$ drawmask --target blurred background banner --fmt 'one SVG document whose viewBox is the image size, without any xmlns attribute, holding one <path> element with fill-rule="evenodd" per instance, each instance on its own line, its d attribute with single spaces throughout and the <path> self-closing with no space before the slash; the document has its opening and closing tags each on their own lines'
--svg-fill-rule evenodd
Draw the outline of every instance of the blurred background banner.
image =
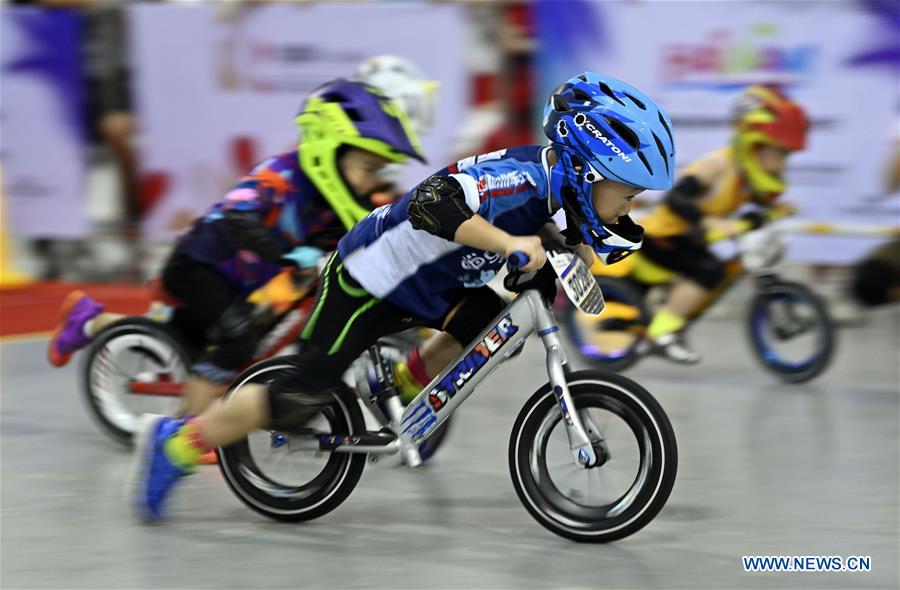
<svg viewBox="0 0 900 590">
<path fill-rule="evenodd" d="M 744 86 L 754 83 L 778 83 L 807 109 L 813 122 L 807 150 L 791 157 L 788 173 L 789 189 L 783 198 L 799 207 L 799 219 L 892 225 L 899 223 L 896 200 L 883 201 L 882 174 L 897 136 L 897 69 L 869 67 L 855 57 L 877 49 L 871 45 L 883 37 L 884 20 L 866 10 L 866 3 L 824 2 L 751 3 L 747 2 L 592 2 L 573 0 L 565 3 L 569 10 L 560 11 L 558 2 L 537 2 L 538 35 L 543 49 L 539 59 L 541 87 L 537 95 L 545 96 L 555 85 L 585 68 L 627 80 L 659 101 L 670 113 L 677 136 L 679 166 L 683 166 L 709 151 L 726 145 L 730 139 L 728 116 L 734 98 Z M 791 258 L 798 261 L 846 263 L 859 257 L 875 240 L 868 238 L 840 238 L 798 236 L 792 243 Z"/>
<path fill-rule="evenodd" d="M 3 80 L 0 86 L 0 117 L 3 125 L 2 146 L 4 224 L 18 236 L 63 238 L 82 237 L 89 231 L 85 204 L 87 200 L 85 186 L 87 163 L 85 158 L 86 132 L 83 111 L 82 73 L 80 60 L 81 20 L 76 13 L 68 11 L 45 11 L 34 8 L 6 7 L 0 13 L 0 50 Z"/>
<path fill-rule="evenodd" d="M 128 14 L 132 42 L 134 86 L 142 132 L 142 156 L 144 227 L 151 235 L 170 235 L 212 204 L 255 163 L 268 156 L 296 148 L 297 135 L 293 120 L 308 92 L 332 78 L 353 76 L 359 63 L 374 55 L 390 53 L 411 59 L 427 77 L 441 80 L 438 108 L 434 129 L 422 141 L 429 159 L 428 165 L 409 164 L 402 180 L 409 187 L 452 159 L 451 145 L 466 108 L 467 94 L 465 65 L 462 60 L 465 18 L 461 7 L 446 5 L 269 5 L 234 7 L 206 5 L 195 6 L 139 5 L 130 8 Z"/>
</svg>

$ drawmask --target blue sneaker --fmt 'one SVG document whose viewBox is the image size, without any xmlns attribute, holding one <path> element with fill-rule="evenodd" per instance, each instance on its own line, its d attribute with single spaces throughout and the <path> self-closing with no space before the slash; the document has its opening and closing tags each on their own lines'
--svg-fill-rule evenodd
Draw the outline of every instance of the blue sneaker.
<svg viewBox="0 0 900 590">
<path fill-rule="evenodd" d="M 144 414 L 135 435 L 137 442 L 133 467 L 128 490 L 131 505 L 142 522 L 153 522 L 162 519 L 163 504 L 173 485 L 190 472 L 173 464 L 166 455 L 163 449 L 164 442 L 176 433 L 185 421 L 152 414 Z"/>
</svg>

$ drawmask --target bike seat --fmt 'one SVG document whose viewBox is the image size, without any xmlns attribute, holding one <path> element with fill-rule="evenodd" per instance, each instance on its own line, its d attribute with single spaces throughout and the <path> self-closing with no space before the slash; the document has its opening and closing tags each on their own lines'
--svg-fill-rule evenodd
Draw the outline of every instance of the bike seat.
<svg viewBox="0 0 900 590">
<path fill-rule="evenodd" d="M 157 277 L 148 281 L 147 286 L 149 292 L 152 300 L 162 302 L 172 307 L 179 308 L 184 307 L 184 304 L 166 290 L 161 278 Z"/>
</svg>

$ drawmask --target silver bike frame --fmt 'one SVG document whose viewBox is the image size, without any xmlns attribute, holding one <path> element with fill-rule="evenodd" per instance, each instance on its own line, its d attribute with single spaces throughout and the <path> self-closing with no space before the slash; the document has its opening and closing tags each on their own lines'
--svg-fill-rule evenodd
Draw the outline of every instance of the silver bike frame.
<svg viewBox="0 0 900 590">
<path fill-rule="evenodd" d="M 525 290 L 503 310 L 473 342 L 400 413 L 401 407 L 398 396 L 388 399 L 388 412 L 391 416 L 390 426 L 399 437 L 397 441 L 380 449 L 357 446 L 338 447 L 334 452 L 363 453 L 392 453 L 403 451 L 407 465 L 414 466 L 421 462 L 416 448 L 472 394 L 483 380 L 521 347 L 532 333 L 537 332 L 546 350 L 546 366 L 551 387 L 557 398 L 565 424 L 573 459 L 578 465 L 591 466 L 597 462 L 597 458 L 578 412 L 572 411 L 574 404 L 567 385 L 564 367 L 567 361 L 558 335 L 559 329 L 551 312 L 544 305 L 537 290 Z M 596 428 L 588 424 L 595 432 Z"/>
</svg>

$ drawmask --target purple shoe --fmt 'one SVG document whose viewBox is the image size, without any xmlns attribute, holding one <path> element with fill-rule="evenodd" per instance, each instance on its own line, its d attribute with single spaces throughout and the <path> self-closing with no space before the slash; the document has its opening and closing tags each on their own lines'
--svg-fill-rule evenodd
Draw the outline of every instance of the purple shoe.
<svg viewBox="0 0 900 590">
<path fill-rule="evenodd" d="M 73 291 L 67 296 L 60 309 L 60 321 L 49 344 L 48 351 L 49 362 L 56 367 L 61 367 L 66 365 L 74 352 L 90 343 L 91 339 L 84 332 L 84 327 L 87 322 L 101 313 L 104 307 L 81 291 Z"/>
</svg>

